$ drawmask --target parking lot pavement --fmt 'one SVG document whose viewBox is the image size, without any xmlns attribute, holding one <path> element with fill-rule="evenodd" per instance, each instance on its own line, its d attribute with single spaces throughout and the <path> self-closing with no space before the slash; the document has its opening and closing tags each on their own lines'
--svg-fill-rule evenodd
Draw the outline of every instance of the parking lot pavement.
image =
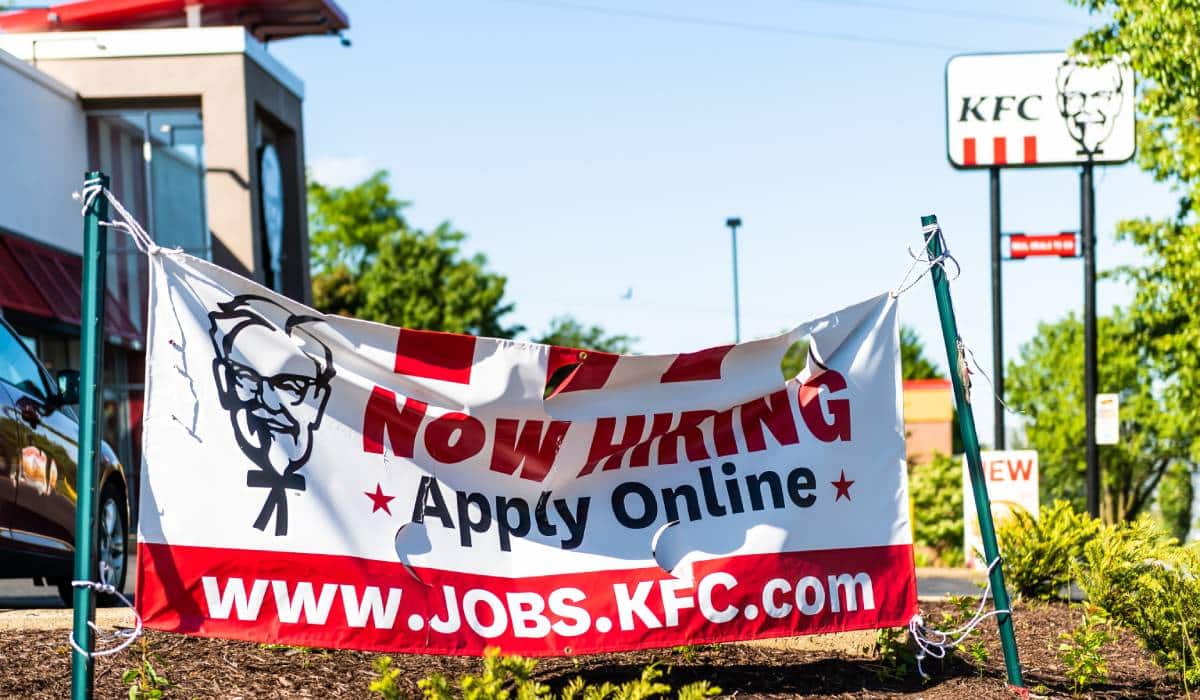
<svg viewBox="0 0 1200 700">
<path fill-rule="evenodd" d="M 65 607 L 58 595 L 56 587 L 50 586 L 36 586 L 31 579 L 0 579 L 0 610 L 11 609 L 58 608 Z M 123 592 L 132 599 L 136 570 L 136 558 L 135 549 L 131 547 L 129 555 L 126 582 Z"/>
</svg>

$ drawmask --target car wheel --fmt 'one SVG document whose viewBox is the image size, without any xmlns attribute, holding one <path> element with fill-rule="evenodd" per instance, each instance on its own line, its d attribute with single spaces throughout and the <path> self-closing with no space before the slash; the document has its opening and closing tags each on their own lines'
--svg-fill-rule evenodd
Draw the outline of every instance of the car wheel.
<svg viewBox="0 0 1200 700">
<path fill-rule="evenodd" d="M 96 555 L 101 568 L 108 571 L 108 581 L 119 590 L 124 590 L 128 566 L 127 537 L 128 525 L 124 498 L 114 486 L 106 486 L 102 492 L 96 525 L 98 532 Z M 57 582 L 60 596 L 69 607 L 73 604 L 73 591 L 69 580 Z M 121 603 L 116 596 L 96 595 L 97 606 L 108 607 Z"/>
</svg>

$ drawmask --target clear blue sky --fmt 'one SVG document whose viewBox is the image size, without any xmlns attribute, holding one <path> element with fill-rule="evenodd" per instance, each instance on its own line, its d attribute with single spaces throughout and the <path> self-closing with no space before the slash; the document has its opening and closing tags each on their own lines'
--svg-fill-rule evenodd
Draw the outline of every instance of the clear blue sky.
<svg viewBox="0 0 1200 700">
<path fill-rule="evenodd" d="M 506 274 L 517 321 L 540 333 L 558 313 L 639 337 L 639 352 L 694 350 L 733 339 L 728 215 L 741 215 L 740 252 L 743 339 L 767 334 L 894 287 L 910 264 L 906 246 L 920 246 L 919 216 L 936 212 L 964 272 L 953 288 L 961 333 L 985 368 L 992 367 L 987 172 L 955 172 L 945 160 L 944 63 L 957 52 L 1063 49 L 1090 24 L 1088 14 L 1064 3 L 1027 1 L 955 3 L 920 0 L 646 0 L 432 0 L 343 2 L 351 18 L 350 49 L 324 37 L 272 44 L 271 51 L 306 81 L 307 159 L 316 178 L 346 185 L 378 168 L 387 168 L 414 224 L 426 228 L 447 219 L 469 234 L 468 248 L 486 253 L 494 270 Z M 1082 307 L 1082 262 L 1042 260 L 1004 264 L 1005 352 L 1012 359 L 1041 323 Z M 1003 173 L 1003 218 L 1005 231 L 1050 232 L 1079 227 L 1079 173 L 1071 168 Z M 1113 241 L 1113 225 L 1119 218 L 1170 213 L 1175 196 L 1130 164 L 1096 171 L 1100 269 L 1138 260 L 1136 251 Z M 901 320 L 919 330 L 933 358 L 945 365 L 931 288 L 925 281 L 901 298 Z M 992 416 L 984 390 L 974 392 L 980 435 L 990 442 Z M 1100 287 L 1100 310 L 1128 300 L 1129 290 L 1108 281 Z"/>
</svg>

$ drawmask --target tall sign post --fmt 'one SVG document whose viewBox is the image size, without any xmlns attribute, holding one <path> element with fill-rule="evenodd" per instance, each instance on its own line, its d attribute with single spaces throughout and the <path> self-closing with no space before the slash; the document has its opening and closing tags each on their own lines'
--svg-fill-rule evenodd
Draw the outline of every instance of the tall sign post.
<svg viewBox="0 0 1200 700">
<path fill-rule="evenodd" d="M 80 402 L 74 561 L 73 578 L 79 581 L 97 581 L 96 561 L 97 541 L 96 521 L 97 513 L 97 464 L 100 452 L 100 407 L 103 364 L 105 279 L 107 263 L 106 228 L 100 223 L 108 219 L 108 201 L 102 193 L 90 199 L 84 214 L 84 234 L 80 363 Z M 72 650 L 72 700 L 85 700 L 93 697 L 94 665 L 91 655 L 94 640 L 90 625 L 94 618 L 94 595 L 90 587 L 73 587 L 73 639 L 78 648 Z M 97 185 L 107 190 L 109 179 L 102 173 L 94 171 L 85 174 L 85 187 Z"/>
<path fill-rule="evenodd" d="M 740 303 L 738 281 L 737 238 L 737 232 L 742 224 L 742 220 L 738 217 L 731 217 L 726 219 L 726 224 L 731 232 L 732 260 L 733 278 L 733 294 L 735 337 L 735 343 L 740 343 Z"/>
<path fill-rule="evenodd" d="M 1100 475 L 1095 439 L 1096 346 L 1094 193 L 1092 176 L 1094 164 L 1126 163 L 1135 152 L 1134 75 L 1127 62 L 1092 63 L 1062 52 L 958 55 L 949 59 L 946 69 L 947 156 L 951 164 L 958 169 L 989 169 L 991 206 L 993 325 L 993 367 L 997 392 L 995 445 L 1003 447 L 1003 374 L 999 220 L 999 169 L 1012 167 L 1081 166 L 1081 205 L 1080 228 L 1084 261 L 1085 393 L 1088 512 L 1098 517 Z"/>
</svg>

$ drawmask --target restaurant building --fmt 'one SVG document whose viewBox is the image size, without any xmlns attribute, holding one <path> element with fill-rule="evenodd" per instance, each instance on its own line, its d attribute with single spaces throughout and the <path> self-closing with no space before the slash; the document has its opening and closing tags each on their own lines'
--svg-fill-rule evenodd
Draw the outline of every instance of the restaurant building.
<svg viewBox="0 0 1200 700">
<path fill-rule="evenodd" d="M 163 247 L 179 247 L 303 302 L 310 301 L 306 212 L 302 81 L 268 52 L 269 42 L 296 36 L 339 33 L 348 27 L 347 15 L 331 0 L 178 2 L 158 0 L 84 0 L 50 8 L 0 13 L 0 194 L 0 312 L 51 370 L 79 367 L 82 216 L 71 194 L 81 188 L 84 171 L 100 169 L 111 176 L 111 189 Z M 139 464 L 147 302 L 147 262 L 125 235 L 109 233 L 106 317 L 104 436 L 126 465 Z"/>
</svg>

